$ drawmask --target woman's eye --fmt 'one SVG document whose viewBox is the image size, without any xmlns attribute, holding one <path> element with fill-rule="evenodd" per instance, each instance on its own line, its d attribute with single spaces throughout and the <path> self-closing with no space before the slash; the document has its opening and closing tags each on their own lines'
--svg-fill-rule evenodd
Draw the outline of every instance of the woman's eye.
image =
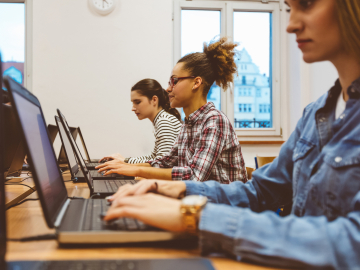
<svg viewBox="0 0 360 270">
<path fill-rule="evenodd" d="M 287 11 L 285 12 L 290 13 L 291 9 L 289 8 L 285 10 Z"/>
<path fill-rule="evenodd" d="M 313 0 L 312 1 L 310 0 L 301 0 L 299 3 L 301 7 L 306 8 L 310 6 L 313 2 Z"/>
</svg>

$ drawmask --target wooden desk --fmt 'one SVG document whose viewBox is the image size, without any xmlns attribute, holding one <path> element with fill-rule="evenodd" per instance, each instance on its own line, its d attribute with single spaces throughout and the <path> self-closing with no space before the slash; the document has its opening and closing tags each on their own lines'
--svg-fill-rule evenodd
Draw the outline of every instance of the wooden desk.
<svg viewBox="0 0 360 270">
<path fill-rule="evenodd" d="M 6 260 L 54 260 L 77 259 L 142 259 L 179 258 L 200 257 L 199 250 L 195 247 L 176 247 L 172 246 L 168 243 L 162 244 L 149 243 L 145 245 L 119 245 L 115 247 L 67 248 L 59 247 L 55 240 L 50 240 L 46 241 L 37 241 L 24 243 L 16 242 L 8 242 Z M 54 233 L 54 230 L 48 228 L 45 222 L 39 201 L 30 201 L 8 210 L 7 212 L 8 238 L 18 238 L 43 234 Z M 237 269 L 270 269 L 254 265 L 239 262 L 226 258 L 217 257 L 215 258 L 210 258 L 215 268 L 220 270 Z M 85 183 L 74 184 L 71 182 L 67 182 L 68 196 L 79 196 L 89 198 L 89 189 Z M 37 192 L 33 192 L 28 198 L 37 198 Z"/>
<path fill-rule="evenodd" d="M 14 178 L 10 180 L 7 180 L 5 186 L 6 195 L 5 199 L 6 203 L 6 208 L 7 208 L 19 202 L 35 191 L 36 189 L 35 185 L 31 177 L 31 174 L 29 177 L 27 174 L 23 174 L 22 176 Z M 14 185 L 18 183 L 28 185 L 29 187 L 22 185 Z M 23 181 L 21 181 L 25 178 L 29 178 Z"/>
</svg>

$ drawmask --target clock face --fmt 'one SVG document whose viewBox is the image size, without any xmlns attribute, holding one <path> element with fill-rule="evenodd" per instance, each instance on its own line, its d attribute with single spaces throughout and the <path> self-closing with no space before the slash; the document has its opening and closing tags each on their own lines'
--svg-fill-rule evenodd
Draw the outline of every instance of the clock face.
<svg viewBox="0 0 360 270">
<path fill-rule="evenodd" d="M 116 1 L 117 0 L 89 0 L 90 2 L 90 3 L 95 10 L 97 12 L 102 15 L 106 15 L 113 11 L 115 7 Z"/>
</svg>

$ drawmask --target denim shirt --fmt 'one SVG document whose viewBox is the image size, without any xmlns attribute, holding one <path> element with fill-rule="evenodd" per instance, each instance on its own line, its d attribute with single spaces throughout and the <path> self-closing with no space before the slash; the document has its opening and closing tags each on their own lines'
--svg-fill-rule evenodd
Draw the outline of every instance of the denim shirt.
<svg viewBox="0 0 360 270">
<path fill-rule="evenodd" d="M 338 80 L 329 92 L 315 102 L 307 106 L 293 133 L 281 149 L 278 158 L 254 172 L 251 180 L 246 183 L 235 182 L 225 186 L 211 180 L 205 183 L 186 182 L 187 195 L 200 194 L 208 197 L 209 202 L 202 212 L 199 226 L 200 232 L 200 244 L 203 254 L 219 252 L 234 256 L 242 260 L 248 260 L 267 265 L 281 267 L 360 268 L 360 77 L 348 89 L 349 99 L 346 104 L 346 109 L 339 118 L 335 120 L 335 110 L 337 99 L 342 89 Z M 292 205 L 291 214 L 285 217 L 278 216 L 274 212 L 281 205 Z"/>
</svg>

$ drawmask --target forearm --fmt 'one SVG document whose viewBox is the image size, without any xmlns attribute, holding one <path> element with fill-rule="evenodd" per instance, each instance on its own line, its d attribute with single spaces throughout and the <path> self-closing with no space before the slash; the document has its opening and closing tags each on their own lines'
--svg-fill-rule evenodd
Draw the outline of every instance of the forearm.
<svg viewBox="0 0 360 270">
<path fill-rule="evenodd" d="M 360 219 L 358 212 L 351 213 L 347 218 L 340 217 L 330 223 L 324 216 L 315 217 L 313 216 L 299 217 L 292 215 L 285 218 L 279 217 L 275 213 L 268 211 L 259 214 L 243 208 L 239 208 L 223 205 L 216 205 L 209 203 L 202 212 L 199 226 L 200 232 L 200 245 L 203 255 L 214 253 L 223 253 L 239 257 L 243 260 L 249 260 L 275 267 L 317 267 L 342 269 L 350 269 L 360 264 L 360 257 L 358 253 L 360 249 L 360 244 L 358 240 Z"/>
<path fill-rule="evenodd" d="M 151 167 L 152 166 L 148 163 L 138 163 L 134 164 L 127 164 L 133 166 L 147 167 Z"/>
<path fill-rule="evenodd" d="M 136 169 L 136 176 L 149 179 L 157 179 L 168 180 L 172 180 L 172 169 L 153 168 L 149 168 L 144 166 L 141 166 Z"/>
</svg>

